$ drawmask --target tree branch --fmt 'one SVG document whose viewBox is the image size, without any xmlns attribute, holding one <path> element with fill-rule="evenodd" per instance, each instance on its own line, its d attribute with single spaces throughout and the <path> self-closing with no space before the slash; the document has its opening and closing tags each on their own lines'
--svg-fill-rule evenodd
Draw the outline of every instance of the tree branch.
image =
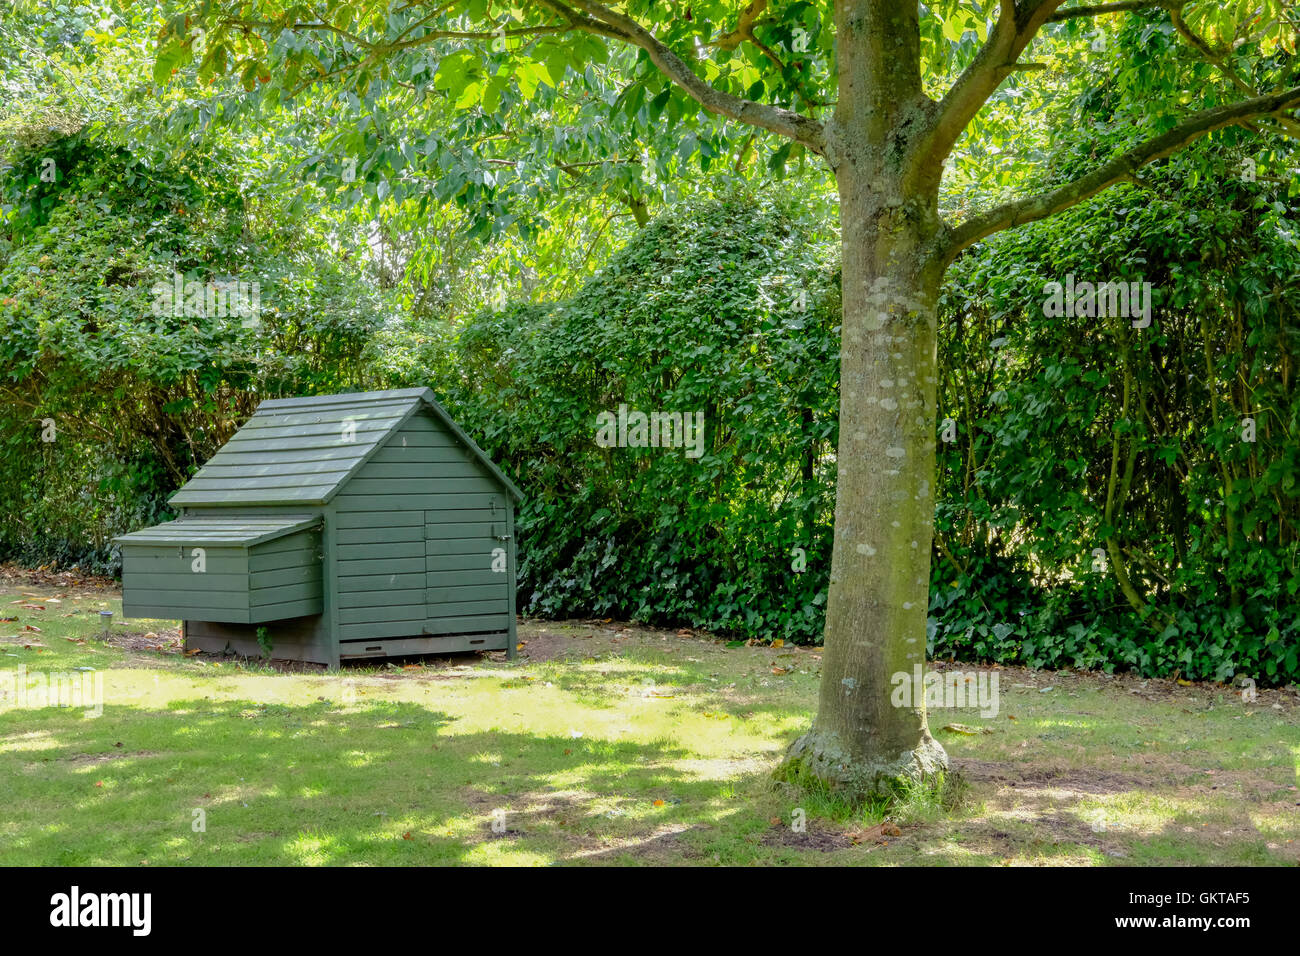
<svg viewBox="0 0 1300 956">
<path fill-rule="evenodd" d="M 937 169 L 950 152 L 973 118 L 1009 73 L 1017 70 L 1019 56 L 1063 0 L 1027 0 L 1021 4 L 1013 0 L 1000 0 L 999 17 L 983 46 L 934 109 L 930 130 L 917 144 L 918 155 Z"/>
<path fill-rule="evenodd" d="M 752 0 L 741 12 L 735 29 L 716 38 L 704 45 L 728 51 L 735 50 L 744 42 L 750 43 L 779 71 L 784 74 L 786 65 L 772 48 L 757 37 L 754 32 L 756 27 L 773 21 L 761 18 L 767 7 L 769 0 Z M 825 107 L 827 103 L 808 96 L 801 82 L 796 85 L 804 101 L 815 107 Z"/>
<path fill-rule="evenodd" d="M 974 59 L 958 78 L 935 109 L 931 133 L 921 140 L 918 155 L 936 167 L 947 157 L 971 121 L 1006 77 L 1012 73 L 1034 67 L 1017 62 L 1019 56 L 1045 24 L 1077 18 L 1167 7 L 1182 0 L 1129 0 L 1059 9 L 1064 0 L 1000 0 L 999 17 L 987 40 Z"/>
<path fill-rule="evenodd" d="M 733 50 L 746 40 L 755 42 L 753 30 L 756 23 L 768 5 L 768 0 L 752 0 L 740 13 L 736 28 L 712 41 L 708 45 L 715 46 L 724 50 Z"/>
<path fill-rule="evenodd" d="M 803 144 L 816 153 L 825 155 L 824 125 L 818 120 L 781 108 L 759 103 L 719 90 L 699 77 L 684 60 L 636 20 L 591 0 L 533 0 L 534 4 L 561 16 L 572 27 L 626 42 L 645 51 L 654 65 L 675 84 L 710 112 L 777 133 Z"/>
<path fill-rule="evenodd" d="M 1174 28 L 1204 59 L 1227 77 L 1238 90 L 1249 96 L 1255 97 L 1260 95 L 1258 90 L 1250 84 L 1228 63 L 1226 58 L 1214 50 L 1209 43 L 1189 28 L 1182 15 L 1181 5 L 1170 5 L 1169 11 Z M 1300 122 L 1283 116 L 1273 117 L 1287 134 L 1300 139 Z"/>
<path fill-rule="evenodd" d="M 946 231 L 941 260 L 948 263 L 963 249 L 985 237 L 1001 230 L 1045 218 L 1077 204 L 1113 185 L 1131 179 L 1136 170 L 1153 161 L 1172 154 L 1205 134 L 1258 117 L 1271 115 L 1300 106 L 1300 86 L 1280 93 L 1254 98 L 1192 114 L 1167 132 L 1146 141 L 1113 158 L 1094 170 L 1064 185 L 1040 194 L 1003 204 Z"/>
<path fill-rule="evenodd" d="M 1098 16 L 1117 13 L 1130 12 L 1165 7 L 1169 6 L 1169 0 L 1121 0 L 1121 2 L 1104 3 L 1095 5 L 1072 7 L 1056 11 L 1048 18 L 1047 22 L 1062 22 L 1072 19 Z"/>
</svg>

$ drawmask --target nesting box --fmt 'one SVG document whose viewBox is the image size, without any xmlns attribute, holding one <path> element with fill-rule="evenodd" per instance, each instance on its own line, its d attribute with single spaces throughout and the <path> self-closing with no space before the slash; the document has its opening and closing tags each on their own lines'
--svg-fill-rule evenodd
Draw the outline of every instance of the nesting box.
<svg viewBox="0 0 1300 956">
<path fill-rule="evenodd" d="M 113 539 L 123 554 L 123 616 L 181 620 L 186 649 L 261 655 L 269 641 L 272 656 L 338 666 L 341 660 L 502 648 L 514 657 L 516 574 L 514 515 L 521 492 L 447 414 L 427 388 L 266 400 L 243 426 L 169 502 L 181 511 L 178 519 Z"/>
</svg>

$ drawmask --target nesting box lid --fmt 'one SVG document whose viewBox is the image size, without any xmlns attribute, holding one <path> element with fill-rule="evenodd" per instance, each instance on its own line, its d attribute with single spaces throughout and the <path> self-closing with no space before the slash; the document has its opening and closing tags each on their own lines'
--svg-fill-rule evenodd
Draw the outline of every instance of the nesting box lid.
<svg viewBox="0 0 1300 956">
<path fill-rule="evenodd" d="M 515 500 L 522 500 L 522 493 L 449 416 L 426 387 L 263 401 L 242 428 L 170 499 L 170 504 L 184 506 L 325 505 L 407 419 L 425 409 L 433 413 Z"/>
<path fill-rule="evenodd" d="M 182 518 L 113 538 L 113 542 L 118 544 L 137 545 L 233 546 L 246 548 L 282 537 L 320 524 L 320 516 L 306 515 L 263 517 L 214 517 L 205 515 Z"/>
</svg>

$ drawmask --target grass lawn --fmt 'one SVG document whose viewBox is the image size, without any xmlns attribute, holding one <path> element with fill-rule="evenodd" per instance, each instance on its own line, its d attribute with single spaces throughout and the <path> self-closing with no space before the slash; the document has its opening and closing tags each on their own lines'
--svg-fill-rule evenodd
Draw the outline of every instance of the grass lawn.
<svg viewBox="0 0 1300 956">
<path fill-rule="evenodd" d="M 1249 705 L 1230 687 L 1001 668 L 999 714 L 984 720 L 973 710 L 932 712 L 931 720 L 959 775 L 948 809 L 922 804 L 896 809 L 887 821 L 865 813 L 852 817 L 770 781 L 772 766 L 815 709 L 819 663 L 817 650 L 725 646 L 704 636 L 587 622 L 525 624 L 519 662 L 470 655 L 327 673 L 181 654 L 173 622 L 120 622 L 120 594 L 91 582 L 67 587 L 9 582 L 1 599 L 0 669 L 103 675 L 103 715 L 52 706 L 0 709 L 0 865 L 449 864 L 1230 864 L 1300 863 L 1300 699 L 1293 689 L 1263 692 Z M 114 637 L 108 644 L 94 638 L 101 608 L 115 611 Z M 954 722 L 993 731 L 974 735 L 937 729 Z M 802 833 L 791 826 L 798 807 L 809 815 Z"/>
</svg>

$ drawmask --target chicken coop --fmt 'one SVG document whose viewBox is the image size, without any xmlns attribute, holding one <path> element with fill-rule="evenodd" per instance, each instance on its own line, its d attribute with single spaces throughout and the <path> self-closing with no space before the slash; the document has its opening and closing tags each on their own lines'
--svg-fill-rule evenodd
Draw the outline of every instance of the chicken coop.
<svg viewBox="0 0 1300 956">
<path fill-rule="evenodd" d="M 237 433 L 169 500 L 179 518 L 113 539 L 121 547 L 124 617 L 181 620 L 186 649 L 259 655 L 338 666 L 341 660 L 498 649 L 515 656 L 516 554 L 513 517 L 522 493 L 423 388 L 265 400 Z"/>
</svg>

